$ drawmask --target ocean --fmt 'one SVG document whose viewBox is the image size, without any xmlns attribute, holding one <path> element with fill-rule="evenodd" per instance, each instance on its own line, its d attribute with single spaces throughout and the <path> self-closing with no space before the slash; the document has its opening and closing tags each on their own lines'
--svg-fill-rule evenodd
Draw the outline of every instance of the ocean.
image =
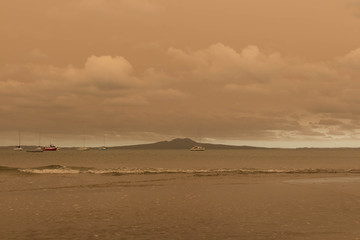
<svg viewBox="0 0 360 240">
<path fill-rule="evenodd" d="M 94 239 L 108 240 L 125 239 L 231 239 L 260 240 L 275 239 L 279 240 L 306 239 L 327 240 L 360 239 L 360 149 L 252 149 L 230 150 L 207 150 L 203 152 L 192 152 L 188 150 L 134 150 L 78 151 L 65 149 L 55 152 L 32 153 L 28 152 L 16 152 L 9 149 L 0 149 L 0 240 Z"/>
</svg>

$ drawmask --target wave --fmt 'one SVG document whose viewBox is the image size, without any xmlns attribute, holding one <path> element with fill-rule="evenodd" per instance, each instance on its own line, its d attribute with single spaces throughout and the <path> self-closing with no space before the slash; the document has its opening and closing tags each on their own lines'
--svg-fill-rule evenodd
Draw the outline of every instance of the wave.
<svg viewBox="0 0 360 240">
<path fill-rule="evenodd" d="M 17 172 L 17 173 L 40 174 L 89 174 L 112 175 L 125 175 L 158 174 L 182 174 L 205 175 L 248 174 L 304 174 L 327 173 L 337 174 L 338 173 L 360 173 L 360 169 L 314 169 L 310 168 L 304 169 L 252 169 L 248 168 L 238 169 L 225 168 L 215 169 L 175 169 L 153 168 L 135 168 L 131 169 L 127 168 L 105 169 L 98 169 L 83 167 L 76 167 L 57 165 L 50 165 L 33 168 L 17 168 L 4 166 L 0 166 L 0 173 L 12 173 Z"/>
<path fill-rule="evenodd" d="M 5 172 L 17 172 L 18 170 L 18 168 L 9 167 L 5 166 L 0 166 L 0 173 Z"/>
<path fill-rule="evenodd" d="M 85 173 L 93 168 L 79 167 L 71 167 L 59 165 L 50 165 L 41 167 L 33 168 L 25 168 L 19 169 L 19 171 L 25 173 L 44 174 L 76 174 Z"/>
<path fill-rule="evenodd" d="M 45 174 L 75 174 L 84 173 L 93 168 L 79 167 L 70 167 L 59 165 L 46 165 L 48 166 L 44 166 L 33 168 L 18 168 L 14 167 L 0 166 L 0 173 L 7 173 L 5 172 L 11 173 L 9 172 L 15 173 L 13 172 L 22 173 Z"/>
</svg>

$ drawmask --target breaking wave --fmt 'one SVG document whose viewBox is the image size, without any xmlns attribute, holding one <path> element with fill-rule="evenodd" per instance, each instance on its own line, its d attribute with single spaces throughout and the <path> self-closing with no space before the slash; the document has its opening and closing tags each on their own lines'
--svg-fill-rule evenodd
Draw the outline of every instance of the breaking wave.
<svg viewBox="0 0 360 240">
<path fill-rule="evenodd" d="M 310 169 L 312 168 L 304 169 L 251 169 L 247 168 L 241 169 L 230 169 L 226 168 L 216 169 L 175 169 L 153 168 L 136 168 L 132 169 L 126 168 L 104 169 L 98 169 L 83 167 L 74 167 L 58 165 L 49 165 L 35 168 L 16 168 L 4 166 L 0 166 L 0 173 L 17 173 L 40 174 L 89 174 L 112 175 L 132 175 L 139 174 L 137 175 L 146 174 L 183 174 L 206 175 L 244 174 L 304 174 L 327 173 L 337 174 L 338 173 L 360 173 L 360 169 Z"/>
</svg>

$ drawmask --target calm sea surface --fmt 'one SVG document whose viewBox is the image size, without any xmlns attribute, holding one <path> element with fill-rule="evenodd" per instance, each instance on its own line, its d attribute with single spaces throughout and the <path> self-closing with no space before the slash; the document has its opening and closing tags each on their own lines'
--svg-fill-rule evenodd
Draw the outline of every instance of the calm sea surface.
<svg viewBox="0 0 360 240">
<path fill-rule="evenodd" d="M 0 239 L 45 239 L 245 239 L 290 239 L 360 239 L 360 149 L 236 150 L 207 150 L 203 152 L 193 152 L 186 150 L 130 150 L 86 151 L 64 150 L 40 153 L 18 152 L 2 149 L 0 155 Z"/>
</svg>

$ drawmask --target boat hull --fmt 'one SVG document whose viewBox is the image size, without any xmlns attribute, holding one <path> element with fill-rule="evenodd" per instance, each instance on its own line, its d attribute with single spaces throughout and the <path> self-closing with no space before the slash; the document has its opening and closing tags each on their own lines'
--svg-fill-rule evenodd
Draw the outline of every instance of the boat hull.
<svg viewBox="0 0 360 240">
<path fill-rule="evenodd" d="M 57 147 L 52 147 L 48 148 L 44 148 L 41 150 L 46 151 L 57 151 Z"/>
<path fill-rule="evenodd" d="M 81 147 L 75 150 L 79 151 L 87 151 L 90 149 L 87 147 Z"/>
<path fill-rule="evenodd" d="M 192 151 L 205 151 L 205 147 L 199 146 L 194 146 L 189 150 Z"/>
</svg>

